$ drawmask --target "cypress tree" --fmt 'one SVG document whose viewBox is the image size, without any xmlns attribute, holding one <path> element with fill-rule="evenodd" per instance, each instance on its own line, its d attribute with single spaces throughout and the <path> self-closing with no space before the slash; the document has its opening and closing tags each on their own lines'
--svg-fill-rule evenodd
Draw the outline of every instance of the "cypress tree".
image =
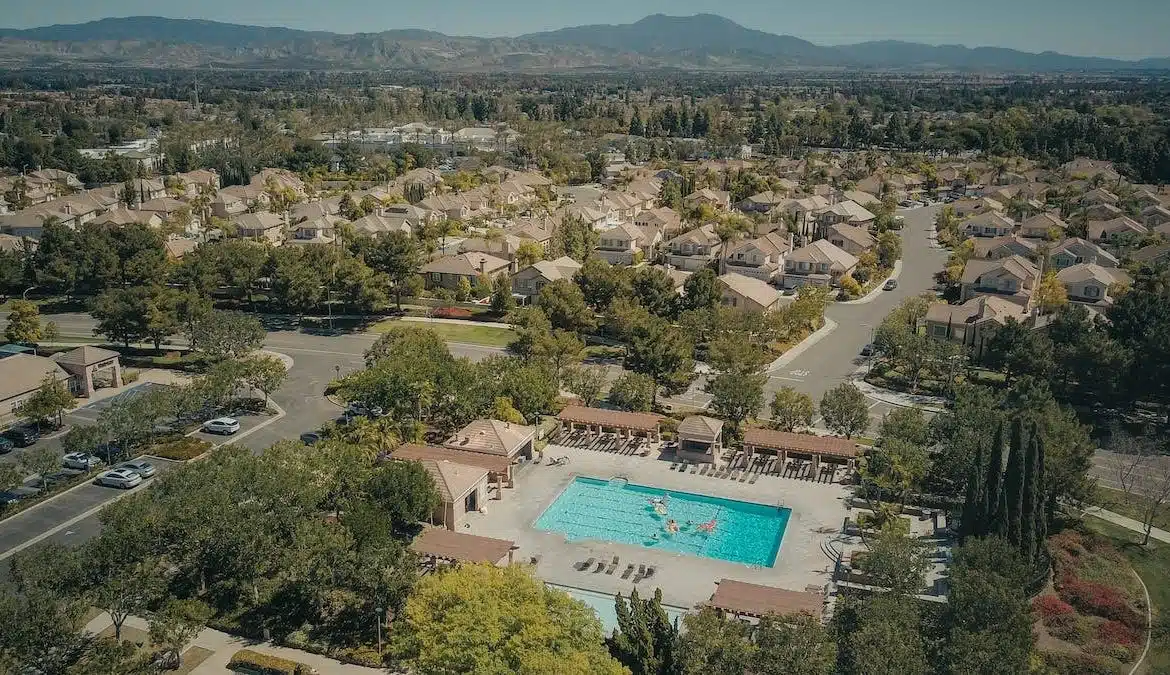
<svg viewBox="0 0 1170 675">
<path fill-rule="evenodd" d="M 1001 489 L 998 493 L 998 499 L 995 511 L 989 531 L 992 534 L 1007 538 L 1005 537 L 1008 530 L 1008 517 L 1009 507 L 1006 490 Z"/>
<path fill-rule="evenodd" d="M 990 451 L 987 468 L 987 474 L 984 484 L 985 505 L 983 522 L 981 528 L 977 534 L 984 535 L 992 531 L 991 526 L 999 517 L 1000 496 L 1002 491 L 1003 454 L 1003 425 L 1001 421 L 996 430 Z"/>
<path fill-rule="evenodd" d="M 1008 463 L 1005 476 L 1003 492 L 1005 496 L 1007 507 L 1003 518 L 1006 529 L 1003 533 L 1011 543 L 1017 546 L 1021 546 L 1021 523 L 1024 478 L 1025 470 L 1025 450 L 1023 446 L 1023 425 L 1019 419 L 1014 419 L 1011 424 Z"/>
<path fill-rule="evenodd" d="M 985 471 L 984 462 L 984 449 L 981 443 L 977 449 L 976 455 L 968 473 L 964 506 L 961 518 L 959 533 L 960 541 L 978 533 L 980 529 L 986 527 L 987 512 L 986 497 L 982 481 L 982 477 Z"/>
<path fill-rule="evenodd" d="M 1034 559 L 1038 562 L 1047 561 L 1046 545 L 1049 519 L 1045 455 L 1045 441 L 1037 426 L 1033 425 L 1032 434 L 1036 440 L 1036 463 L 1035 498 L 1036 502 L 1035 513 L 1035 542 Z"/>
<path fill-rule="evenodd" d="M 1038 510 L 1039 505 L 1036 496 L 1036 485 L 1037 471 L 1036 460 L 1038 452 L 1037 444 L 1038 440 L 1034 428 L 1029 440 L 1026 456 L 1022 500 L 1022 508 L 1020 518 L 1020 550 L 1021 558 L 1031 566 L 1035 562 Z"/>
</svg>

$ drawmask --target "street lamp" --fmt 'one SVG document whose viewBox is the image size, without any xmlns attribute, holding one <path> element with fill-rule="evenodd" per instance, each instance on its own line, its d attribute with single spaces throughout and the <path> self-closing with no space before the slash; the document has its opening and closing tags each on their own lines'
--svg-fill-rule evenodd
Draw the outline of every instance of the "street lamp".
<svg viewBox="0 0 1170 675">
<path fill-rule="evenodd" d="M 335 379 L 340 379 L 340 366 L 339 364 L 335 364 L 334 368 L 335 372 Z"/>
<path fill-rule="evenodd" d="M 27 300 L 27 293 L 36 288 L 35 284 L 34 286 L 29 287 L 22 292 L 22 300 Z"/>
<path fill-rule="evenodd" d="M 382 639 L 382 624 L 383 608 L 379 606 L 375 608 L 376 616 L 377 647 L 377 649 L 380 656 L 383 650 Z"/>
</svg>

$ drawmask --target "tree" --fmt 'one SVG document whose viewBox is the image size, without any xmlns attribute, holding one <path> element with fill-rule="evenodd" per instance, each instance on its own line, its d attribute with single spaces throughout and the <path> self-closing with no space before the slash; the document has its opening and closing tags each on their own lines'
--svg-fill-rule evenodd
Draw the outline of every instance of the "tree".
<svg viewBox="0 0 1170 675">
<path fill-rule="evenodd" d="M 870 424 L 868 408 L 864 394 L 853 383 L 842 383 L 827 391 L 823 396 L 819 407 L 825 423 L 830 430 L 850 438 L 867 430 Z"/>
<path fill-rule="evenodd" d="M 648 375 L 655 384 L 652 402 L 656 402 L 659 386 L 672 395 L 686 390 L 695 377 L 692 342 L 686 334 L 661 319 L 654 318 L 634 327 L 625 366 L 637 373 Z"/>
<path fill-rule="evenodd" d="M 620 663 L 630 669 L 632 675 L 668 675 L 677 671 L 676 656 L 678 632 L 661 605 L 661 589 L 656 589 L 653 599 L 641 599 L 634 588 L 627 601 L 619 592 L 615 599 L 617 626 L 611 638 L 606 641 L 611 655 Z"/>
<path fill-rule="evenodd" d="M 39 308 L 34 303 L 23 300 L 15 300 L 11 304 L 4 336 L 7 341 L 13 343 L 34 343 L 41 339 L 42 335 Z"/>
<path fill-rule="evenodd" d="M 214 359 L 241 358 L 260 348 L 266 336 L 264 328 L 256 317 L 242 312 L 236 312 L 215 310 L 200 319 L 196 319 L 190 327 L 191 332 L 188 336 L 193 347 Z"/>
<path fill-rule="evenodd" d="M 149 290 L 141 287 L 110 289 L 97 296 L 90 314 L 98 321 L 93 331 L 95 335 L 102 335 L 114 342 L 120 342 L 129 347 L 130 343 L 141 341 L 149 335 L 148 319 L 149 307 Z"/>
<path fill-rule="evenodd" d="M 43 380 L 41 385 L 25 403 L 21 408 L 20 414 L 38 422 L 43 419 L 55 418 L 59 427 L 62 423 L 62 416 L 65 411 L 70 409 L 74 406 L 76 401 L 66 382 L 49 375 Z"/>
<path fill-rule="evenodd" d="M 764 386 L 767 382 L 767 374 L 760 372 L 745 372 L 729 371 L 720 373 L 708 382 L 706 391 L 712 395 L 711 408 L 718 415 L 731 421 L 734 429 L 738 431 L 743 422 L 758 415 L 764 404 Z"/>
<path fill-rule="evenodd" d="M 597 244 L 599 236 L 590 223 L 577 216 L 568 216 L 563 219 L 559 227 L 555 230 L 552 242 L 553 257 L 567 256 L 579 262 L 585 262 L 592 253 Z"/>
<path fill-rule="evenodd" d="M 601 365 L 592 365 L 590 366 L 575 366 L 569 369 L 564 378 L 566 388 L 579 397 L 584 405 L 591 406 L 597 402 L 604 387 L 608 380 L 608 369 Z"/>
<path fill-rule="evenodd" d="M 1036 291 L 1036 302 L 1042 313 L 1048 314 L 1056 311 L 1068 304 L 1068 297 L 1066 289 L 1057 277 L 1054 271 L 1049 270 L 1044 275 Z"/>
<path fill-rule="evenodd" d="M 810 396 L 785 385 L 775 392 L 770 405 L 772 420 L 776 427 L 781 430 L 792 432 L 797 428 L 811 426 L 815 412 L 815 406 Z"/>
<path fill-rule="evenodd" d="M 463 565 L 421 578 L 407 602 L 399 619 L 401 627 L 395 634 L 394 652 L 418 675 L 448 675 L 454 673 L 562 673 L 566 675 L 618 675 L 627 671 L 603 649 L 601 626 L 591 609 L 560 591 L 548 588 L 522 566 Z"/>
<path fill-rule="evenodd" d="M 515 299 L 512 294 L 512 290 L 510 277 L 504 272 L 502 272 L 494 278 L 491 296 L 491 307 L 492 311 L 498 314 L 503 315 L 515 309 L 516 305 Z"/>
<path fill-rule="evenodd" d="M 553 327 L 568 331 L 579 332 L 593 330 L 596 326 L 596 319 L 586 303 L 580 288 L 569 279 L 559 279 L 543 286 L 537 298 L 536 305 L 548 318 Z"/>
<path fill-rule="evenodd" d="M 750 640 L 749 627 L 738 621 L 724 617 L 715 609 L 703 608 L 695 613 L 689 613 L 683 617 L 684 630 L 680 635 L 678 651 L 682 675 L 744 675 L 754 663 L 755 647 Z"/>
<path fill-rule="evenodd" d="M 677 296 L 674 289 L 674 282 L 667 273 L 656 267 L 644 266 L 636 268 L 630 278 L 630 286 L 633 297 L 652 314 L 662 317 L 669 317 L 674 313 Z"/>
<path fill-rule="evenodd" d="M 917 600 L 893 593 L 881 593 L 857 600 L 848 598 L 833 615 L 836 633 L 839 637 L 838 673 L 854 675 L 926 675 L 930 670 Z"/>
<path fill-rule="evenodd" d="M 273 392 L 281 386 L 287 374 L 287 370 L 283 362 L 278 358 L 267 355 L 252 355 L 242 362 L 243 374 L 243 380 L 250 386 L 264 394 L 266 403 Z"/>
<path fill-rule="evenodd" d="M 53 448 L 45 446 L 37 448 L 27 449 L 19 457 L 19 464 L 26 474 L 38 476 L 41 489 L 47 488 L 48 475 L 60 468 L 60 454 Z"/>
<path fill-rule="evenodd" d="M 160 350 L 163 341 L 180 330 L 181 325 L 178 310 L 180 295 L 178 291 L 160 286 L 151 288 L 146 300 L 145 337 L 149 338 L 154 345 L 156 351 Z"/>
<path fill-rule="evenodd" d="M 86 603 L 72 598 L 66 599 L 44 589 L 30 589 L 19 593 L 5 593 L 0 596 L 0 663 L 14 672 L 32 672 L 50 674 L 66 674 L 85 655 L 88 638 L 80 630 Z"/>
<path fill-rule="evenodd" d="M 890 231 L 882 232 L 878 237 L 875 249 L 880 267 L 888 269 L 892 268 L 897 260 L 902 257 L 902 245 L 901 238 L 897 233 Z"/>
<path fill-rule="evenodd" d="M 650 376 L 638 373 L 625 373 L 614 382 L 610 389 L 608 397 L 609 402 L 618 409 L 634 412 L 647 412 L 651 409 L 656 388 L 654 381 Z"/>
<path fill-rule="evenodd" d="M 1170 463 L 1158 451 L 1149 437 L 1136 437 L 1120 429 L 1114 429 L 1108 449 L 1114 455 L 1111 459 L 1115 469 L 1115 479 L 1130 503 L 1139 506 L 1143 531 L 1142 546 L 1147 546 L 1156 520 L 1164 505 L 1170 501 Z"/>
<path fill-rule="evenodd" d="M 909 493 L 915 488 L 920 487 L 929 467 L 929 456 L 924 446 L 896 437 L 882 437 L 877 446 L 867 453 L 866 463 L 862 475 L 865 482 L 878 488 L 883 492 L 896 495 L 900 504 L 904 504 Z"/>
<path fill-rule="evenodd" d="M 925 545 L 915 538 L 904 535 L 892 528 L 885 528 L 867 542 L 868 548 L 858 567 L 865 573 L 868 583 L 877 587 L 890 589 L 893 595 L 915 595 L 923 590 L 926 571 L 930 569 L 930 563 L 925 556 Z"/>
<path fill-rule="evenodd" d="M 149 623 L 149 638 L 155 646 L 163 648 L 167 655 L 166 659 L 170 663 L 172 668 L 177 668 L 181 663 L 181 654 L 188 643 L 201 632 L 213 615 L 212 609 L 198 599 L 171 599 L 159 610 L 151 615 Z"/>
<path fill-rule="evenodd" d="M 401 312 L 401 298 L 409 289 L 411 280 L 416 277 L 423 262 L 423 253 L 415 239 L 409 233 L 394 231 L 379 238 L 369 257 L 369 263 L 375 269 L 386 274 L 390 281 L 395 300 L 397 310 Z"/>
<path fill-rule="evenodd" d="M 517 249 L 515 256 L 516 263 L 518 268 L 522 269 L 544 259 L 544 249 L 540 244 L 534 241 L 524 241 Z"/>
<path fill-rule="evenodd" d="M 881 421 L 879 428 L 879 436 L 883 439 L 896 439 L 920 446 L 928 445 L 930 438 L 929 424 L 922 410 L 918 408 L 908 407 L 899 407 L 886 414 Z"/>
<path fill-rule="evenodd" d="M 704 267 L 688 276 L 683 285 L 683 297 L 678 301 L 683 311 L 712 310 L 719 306 L 721 299 L 721 291 L 716 273 L 709 268 Z"/>
<path fill-rule="evenodd" d="M 628 292 L 628 281 L 621 270 L 613 267 L 606 261 L 598 257 L 589 257 L 573 277 L 573 282 L 579 286 L 587 304 L 599 312 L 608 308 L 615 298 Z"/>
<path fill-rule="evenodd" d="M 84 544 L 82 556 L 86 560 L 87 586 L 91 589 L 89 595 L 94 605 L 108 612 L 114 628 L 114 639 L 120 642 L 122 626 L 131 614 L 144 613 L 154 601 L 162 595 L 165 589 L 163 568 L 159 561 L 148 556 L 145 549 L 149 542 L 141 541 L 124 541 L 109 537 L 97 537 Z"/>
<path fill-rule="evenodd" d="M 1005 373 L 1005 378 L 1009 381 L 1017 376 L 1026 375 L 1042 376 L 1046 374 L 1053 359 L 1052 342 L 1040 332 L 1035 331 L 1009 317 L 1003 326 L 997 330 L 987 344 L 984 359 L 987 366 Z"/>
<path fill-rule="evenodd" d="M 429 520 L 440 502 L 440 496 L 433 479 L 420 462 L 395 461 L 380 465 L 374 470 L 366 484 L 366 491 L 395 531 L 401 532 L 413 527 L 420 522 Z"/>
<path fill-rule="evenodd" d="M 834 672 L 836 661 L 836 644 L 820 620 L 805 612 L 801 612 L 778 617 L 768 616 L 763 618 L 755 632 L 756 651 L 749 671 L 758 675 L 828 675 Z"/>
</svg>

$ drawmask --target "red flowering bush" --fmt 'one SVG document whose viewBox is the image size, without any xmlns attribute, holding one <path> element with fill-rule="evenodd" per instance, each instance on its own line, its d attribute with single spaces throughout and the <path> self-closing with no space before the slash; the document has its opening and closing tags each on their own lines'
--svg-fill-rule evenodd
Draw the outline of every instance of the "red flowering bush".
<svg viewBox="0 0 1170 675">
<path fill-rule="evenodd" d="M 433 316 L 437 318 L 464 319 L 468 319 L 472 317 L 472 312 L 466 309 L 455 307 L 444 307 L 433 310 Z"/>
<path fill-rule="evenodd" d="M 1069 604 L 1054 595 L 1044 595 L 1034 599 L 1032 603 L 1032 609 L 1041 619 L 1046 625 L 1058 617 L 1070 615 L 1075 613 L 1075 609 Z"/>
<path fill-rule="evenodd" d="M 1118 621 L 1109 620 L 1097 626 L 1097 638 L 1103 642 L 1128 647 L 1136 646 L 1140 644 L 1143 638 L 1141 633 L 1136 629 Z"/>
<path fill-rule="evenodd" d="M 1117 621 L 1136 628 L 1144 628 L 1145 622 L 1143 616 L 1130 606 L 1119 589 L 1085 581 L 1070 574 L 1062 574 L 1058 582 L 1057 590 L 1060 597 L 1079 611 L 1083 613 Z"/>
</svg>

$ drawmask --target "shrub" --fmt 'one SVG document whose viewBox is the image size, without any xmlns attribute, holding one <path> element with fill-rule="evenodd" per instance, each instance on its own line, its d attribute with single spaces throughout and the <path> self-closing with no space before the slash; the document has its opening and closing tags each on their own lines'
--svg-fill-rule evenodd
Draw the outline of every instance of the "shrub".
<svg viewBox="0 0 1170 675">
<path fill-rule="evenodd" d="M 1050 621 L 1059 617 L 1070 615 L 1075 613 L 1075 609 L 1070 605 L 1054 595 L 1044 595 L 1034 599 L 1032 603 L 1032 609 L 1047 626 Z"/>
<path fill-rule="evenodd" d="M 1119 589 L 1080 579 L 1071 574 L 1063 574 L 1058 580 L 1057 590 L 1060 597 L 1081 612 L 1120 622 L 1135 628 L 1145 628 L 1145 618 L 1130 606 Z"/>
<path fill-rule="evenodd" d="M 1045 665 L 1058 675 L 1115 675 L 1115 669 L 1105 660 L 1091 655 L 1077 652 L 1065 652 L 1046 651 L 1041 652 Z"/>
<path fill-rule="evenodd" d="M 1119 645 L 1127 647 L 1138 646 L 1142 640 L 1142 635 L 1138 630 L 1121 622 L 1111 620 L 1104 622 L 1097 626 L 1097 638 L 1103 642 L 1112 645 Z"/>
<path fill-rule="evenodd" d="M 469 319 L 474 315 L 471 311 L 463 308 L 455 307 L 441 307 L 433 311 L 432 315 L 437 318 L 460 319 Z"/>
<path fill-rule="evenodd" d="M 1070 614 L 1054 618 L 1046 625 L 1051 635 L 1057 638 L 1076 645 L 1081 646 L 1088 644 L 1093 637 L 1094 631 L 1093 623 L 1089 618 L 1074 614 Z"/>
<path fill-rule="evenodd" d="M 297 662 L 245 649 L 236 652 L 229 663 L 228 668 L 234 670 L 239 670 L 258 675 L 308 675 L 314 672 L 310 667 Z"/>
<path fill-rule="evenodd" d="M 179 439 L 155 445 L 150 450 L 148 454 L 166 459 L 178 461 L 185 461 L 190 460 L 210 450 L 212 445 L 205 441 L 189 437 Z"/>
</svg>

